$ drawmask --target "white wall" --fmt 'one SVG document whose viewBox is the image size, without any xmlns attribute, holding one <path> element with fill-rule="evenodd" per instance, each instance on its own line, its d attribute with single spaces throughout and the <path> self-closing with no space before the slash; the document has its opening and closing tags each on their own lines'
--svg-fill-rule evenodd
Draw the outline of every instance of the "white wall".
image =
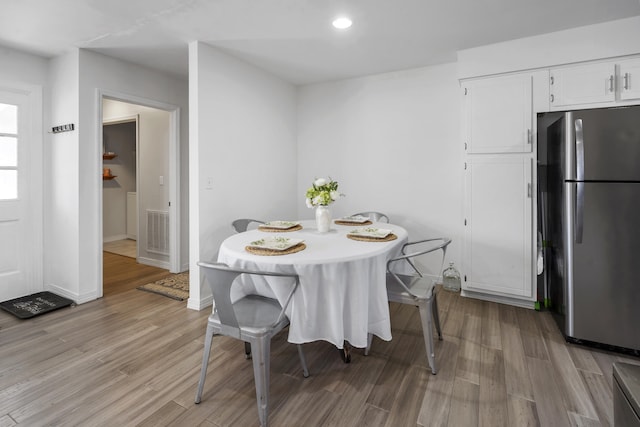
<svg viewBox="0 0 640 427">
<path fill-rule="evenodd" d="M 640 16 L 624 19 L 525 38 L 464 50 L 458 52 L 459 78 L 465 78 L 538 68 L 640 53 Z"/>
<path fill-rule="evenodd" d="M 45 286 L 57 293 L 78 301 L 81 294 L 80 281 L 81 250 L 80 245 L 81 237 L 79 223 L 81 214 L 79 190 L 81 177 L 79 168 L 80 154 L 80 138 L 77 130 L 51 135 L 45 149 L 45 155 L 44 246 L 44 278 Z M 46 129 L 56 125 L 73 123 L 79 129 L 79 63 L 78 50 L 54 58 L 50 64 L 51 112 L 50 122 L 45 124 Z"/>
<path fill-rule="evenodd" d="M 98 114 L 99 108 L 99 90 L 126 95 L 179 107 L 181 115 L 181 170 L 184 174 L 181 198 L 183 208 L 182 223 L 182 257 L 188 258 L 187 208 L 188 192 L 186 173 L 188 169 L 188 99 L 187 82 L 166 75 L 134 64 L 124 62 L 93 52 L 76 49 L 70 53 L 52 60 L 51 72 L 52 90 L 52 123 L 76 123 L 76 131 L 56 135 L 56 141 L 52 141 L 50 184 L 50 196 L 45 204 L 49 235 L 45 242 L 45 267 L 49 272 L 44 281 L 54 287 L 60 287 L 59 292 L 81 303 L 100 297 L 102 249 L 100 245 L 102 230 L 98 227 L 102 180 L 102 147 L 99 143 L 101 124 Z"/>
<path fill-rule="evenodd" d="M 296 144 L 296 104 L 295 87 L 268 73 L 200 42 L 194 42 L 189 45 L 190 101 L 191 120 L 190 137 L 190 217 L 191 271 L 199 271 L 196 262 L 200 260 L 215 260 L 220 243 L 232 233 L 231 222 L 239 217 L 254 217 L 268 219 L 288 219 L 297 217 Z M 198 274 L 191 276 L 191 295 L 188 304 L 190 308 L 201 308 L 202 300 Z"/>
<path fill-rule="evenodd" d="M 389 215 L 392 222 L 403 225 L 408 229 L 411 240 L 449 235 L 453 240 L 447 258 L 457 263 L 461 256 L 462 158 L 459 135 L 460 121 L 459 89 L 455 63 L 436 66 L 300 87 L 298 97 L 298 185 L 296 202 L 299 218 L 313 218 L 313 211 L 305 207 L 303 195 L 315 177 L 328 176 L 339 182 L 340 190 L 347 195 L 332 205 L 332 212 L 334 217 L 370 210 L 380 211 Z"/>
</svg>

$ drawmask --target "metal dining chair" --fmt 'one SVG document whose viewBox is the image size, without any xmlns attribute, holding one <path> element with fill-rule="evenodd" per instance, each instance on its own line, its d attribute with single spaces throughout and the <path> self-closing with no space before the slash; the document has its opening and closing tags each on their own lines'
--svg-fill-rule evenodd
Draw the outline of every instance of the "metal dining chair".
<svg viewBox="0 0 640 427">
<path fill-rule="evenodd" d="M 260 424 L 264 427 L 268 425 L 270 367 L 270 349 L 272 337 L 289 325 L 289 320 L 285 314 L 285 310 L 299 284 L 299 276 L 291 274 L 285 274 L 230 268 L 226 264 L 198 262 L 211 289 L 216 307 L 208 318 L 201 372 L 195 402 L 200 404 L 214 335 L 223 335 L 250 343 L 253 355 L 253 366 L 257 401 Z M 231 289 L 234 282 L 240 275 L 248 275 L 268 277 L 290 278 L 294 282 L 283 306 L 277 300 L 259 295 L 247 295 L 234 302 L 231 301 Z M 301 345 L 297 345 L 304 376 L 306 378 L 309 374 Z"/>
<path fill-rule="evenodd" d="M 404 244 L 401 251 L 402 255 L 387 261 L 387 277 L 386 281 L 388 300 L 396 303 L 413 305 L 419 308 L 427 356 L 427 360 L 433 374 L 437 374 L 433 336 L 433 329 L 432 318 L 435 325 L 439 339 L 442 340 L 442 336 L 435 290 L 436 281 L 425 276 L 416 265 L 416 259 L 440 251 L 442 256 L 438 272 L 442 271 L 447 247 L 452 241 L 448 238 L 431 238 Z M 415 274 L 401 274 L 394 271 L 395 263 L 407 262 L 409 267 L 413 270 Z M 373 335 L 368 333 L 368 342 L 365 352 L 366 356 L 370 351 Z M 409 248 L 414 251 L 408 253 Z"/>
<path fill-rule="evenodd" d="M 260 220 L 245 218 L 240 218 L 242 219 L 237 219 L 232 222 L 232 226 L 235 232 L 239 233 L 247 231 L 250 225 L 254 223 L 260 224 L 264 224 L 265 222 Z M 251 348 L 249 343 L 245 343 L 245 359 L 251 359 Z"/>
<path fill-rule="evenodd" d="M 253 223 L 263 224 L 266 222 L 259 220 L 245 218 L 241 218 L 243 219 L 237 219 L 232 222 L 232 226 L 237 233 L 246 232 L 249 226 L 249 225 Z"/>
<path fill-rule="evenodd" d="M 368 211 L 370 212 L 362 212 L 354 214 L 352 215 L 355 216 L 364 216 L 369 217 L 371 221 L 376 222 L 384 222 L 389 223 L 390 221 L 389 217 L 385 214 L 378 212 L 372 211 Z"/>
</svg>

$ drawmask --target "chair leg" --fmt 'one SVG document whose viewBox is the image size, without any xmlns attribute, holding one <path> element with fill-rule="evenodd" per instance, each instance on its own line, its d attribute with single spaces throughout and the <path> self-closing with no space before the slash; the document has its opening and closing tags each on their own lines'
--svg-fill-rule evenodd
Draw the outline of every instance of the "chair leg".
<svg viewBox="0 0 640 427">
<path fill-rule="evenodd" d="M 306 378 L 310 377 L 309 376 L 309 372 L 308 370 L 305 356 L 303 352 L 302 345 L 298 344 L 297 346 L 299 355 L 303 370 L 303 376 Z"/>
<path fill-rule="evenodd" d="M 206 331 L 205 344 L 203 352 L 203 356 L 200 377 L 197 391 L 195 399 L 196 404 L 200 403 L 204 384 L 206 376 L 212 343 L 214 332 L 212 327 L 209 324 Z"/>
<path fill-rule="evenodd" d="M 373 338 L 373 334 L 369 333 L 368 332 L 367 339 L 367 345 L 364 351 L 364 354 L 365 356 L 369 355 L 370 350 L 372 343 Z"/>
<path fill-rule="evenodd" d="M 260 425 L 264 427 L 268 426 L 269 394 L 270 364 L 270 337 L 266 336 L 255 340 L 251 344 L 252 355 L 257 402 Z"/>
<path fill-rule="evenodd" d="M 431 299 L 420 302 L 419 308 L 422 325 L 428 363 L 434 375 L 438 372 L 436 368 L 434 346 L 433 340 L 432 309 L 432 300 Z"/>
<path fill-rule="evenodd" d="M 434 288 L 432 297 L 433 299 L 433 317 L 435 324 L 436 329 L 438 333 L 438 338 L 441 342 L 442 338 L 442 334 L 439 316 L 439 311 L 437 301 L 437 296 Z"/>
<path fill-rule="evenodd" d="M 244 342 L 245 350 L 245 359 L 249 360 L 250 359 L 252 358 L 251 353 L 251 347 L 250 343 L 246 342 Z"/>
</svg>

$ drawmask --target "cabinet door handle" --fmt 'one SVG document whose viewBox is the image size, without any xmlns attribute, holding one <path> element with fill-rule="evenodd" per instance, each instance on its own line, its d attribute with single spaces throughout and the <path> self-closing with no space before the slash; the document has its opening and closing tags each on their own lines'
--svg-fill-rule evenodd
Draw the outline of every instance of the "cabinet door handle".
<svg viewBox="0 0 640 427">
<path fill-rule="evenodd" d="M 609 92 L 614 92 L 614 76 L 612 75 L 610 75 L 609 80 Z"/>
<path fill-rule="evenodd" d="M 625 73 L 624 76 L 624 82 L 623 86 L 624 90 L 629 90 L 630 77 L 629 73 Z"/>
<path fill-rule="evenodd" d="M 530 198 L 532 197 L 532 185 L 533 184 L 529 183 L 527 185 L 527 197 Z"/>
</svg>

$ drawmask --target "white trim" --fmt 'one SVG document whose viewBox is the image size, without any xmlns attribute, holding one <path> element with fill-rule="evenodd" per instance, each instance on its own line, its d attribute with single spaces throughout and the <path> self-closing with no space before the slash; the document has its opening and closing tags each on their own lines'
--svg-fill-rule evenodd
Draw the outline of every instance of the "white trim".
<svg viewBox="0 0 640 427">
<path fill-rule="evenodd" d="M 138 257 L 137 260 L 138 263 L 164 269 L 169 269 L 169 262 L 167 261 L 162 261 L 150 258 L 142 257 Z"/>
<path fill-rule="evenodd" d="M 493 302 L 515 306 L 525 308 L 531 309 L 535 309 L 535 301 L 513 298 L 485 293 L 481 293 L 463 289 L 460 294 L 464 297 L 468 297 L 481 300 Z"/>
<path fill-rule="evenodd" d="M 105 243 L 122 240 L 132 240 L 134 239 L 130 239 L 126 234 L 121 234 L 123 235 L 118 235 L 106 237 L 103 237 L 103 243 Z"/>
<path fill-rule="evenodd" d="M 191 298 L 191 296 L 187 301 L 187 307 L 188 309 L 197 310 L 199 311 L 213 305 L 213 296 L 209 296 L 199 300 Z"/>
</svg>

